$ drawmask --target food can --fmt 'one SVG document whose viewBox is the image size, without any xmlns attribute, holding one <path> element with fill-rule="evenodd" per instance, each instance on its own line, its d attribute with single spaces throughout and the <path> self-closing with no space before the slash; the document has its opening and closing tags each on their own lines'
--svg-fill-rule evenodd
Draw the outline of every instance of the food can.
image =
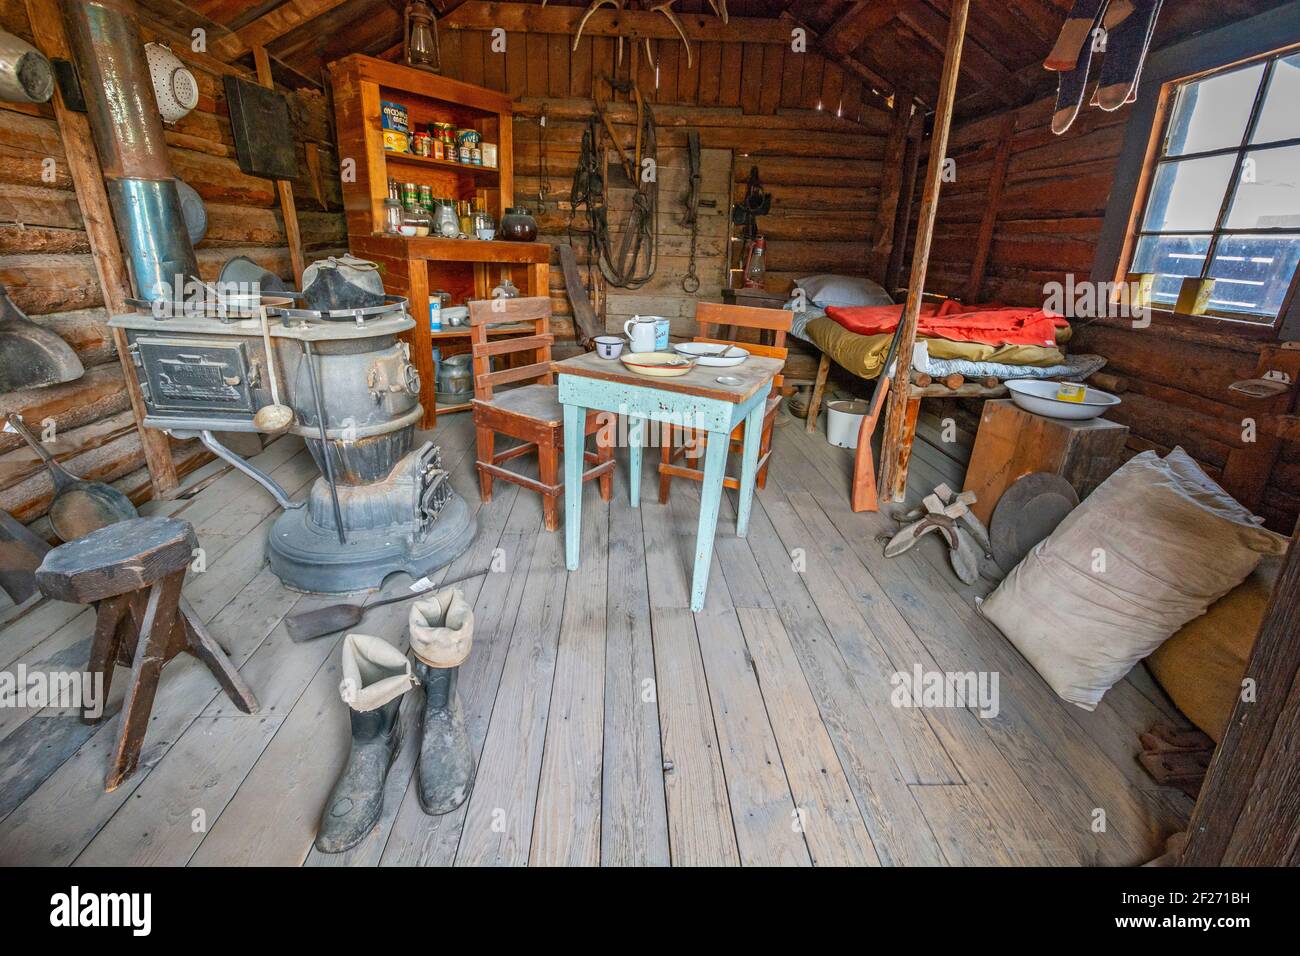
<svg viewBox="0 0 1300 956">
<path fill-rule="evenodd" d="M 476 146 L 471 148 L 471 161 L 473 165 L 482 166 L 483 164 L 482 153 L 481 148 Z"/>
<path fill-rule="evenodd" d="M 445 159 L 445 143 L 440 137 L 432 137 L 432 157 L 439 160 Z"/>
<path fill-rule="evenodd" d="M 389 151 L 408 152 L 410 144 L 409 112 L 406 106 L 388 101 L 381 101 L 381 122 L 383 147 Z"/>
<path fill-rule="evenodd" d="M 424 157 L 428 157 L 432 155 L 432 136 L 426 131 L 420 131 L 413 134 L 412 141 L 412 150 L 414 154 Z"/>
<path fill-rule="evenodd" d="M 496 168 L 498 164 L 498 159 L 497 144 L 493 143 L 484 142 L 481 144 L 482 158 L 482 166 Z"/>
<path fill-rule="evenodd" d="M 1057 389 L 1056 398 L 1061 401 L 1076 403 L 1084 403 L 1087 389 L 1085 385 L 1080 383 L 1060 382 Z"/>
</svg>

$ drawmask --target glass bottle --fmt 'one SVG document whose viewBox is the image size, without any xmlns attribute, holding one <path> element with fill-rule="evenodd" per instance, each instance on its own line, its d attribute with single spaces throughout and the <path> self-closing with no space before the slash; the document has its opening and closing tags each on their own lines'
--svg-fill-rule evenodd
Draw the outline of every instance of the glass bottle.
<svg viewBox="0 0 1300 956">
<path fill-rule="evenodd" d="M 390 178 L 388 182 L 388 193 L 384 205 L 384 232 L 391 234 L 401 234 L 401 229 L 404 217 L 404 211 L 399 196 L 397 180 Z"/>
<path fill-rule="evenodd" d="M 460 232 L 470 238 L 475 238 L 474 225 L 469 201 L 458 201 L 456 205 Z"/>
<path fill-rule="evenodd" d="M 501 283 L 493 289 L 491 294 L 493 298 L 512 299 L 520 296 L 520 291 L 513 283 L 508 272 L 503 270 Z"/>
</svg>

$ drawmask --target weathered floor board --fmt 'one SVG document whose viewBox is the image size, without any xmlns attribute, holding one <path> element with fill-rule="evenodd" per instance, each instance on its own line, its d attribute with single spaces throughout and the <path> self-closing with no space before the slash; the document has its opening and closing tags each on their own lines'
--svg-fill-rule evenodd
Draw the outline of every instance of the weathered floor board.
<svg viewBox="0 0 1300 956">
<path fill-rule="evenodd" d="M 505 570 L 461 585 L 476 614 L 475 642 L 458 687 L 479 769 L 470 799 L 452 814 L 426 817 L 415 796 L 419 690 L 409 695 L 404 746 L 390 772 L 383 815 L 365 841 L 344 855 L 322 855 L 311 847 L 322 804 L 347 756 L 347 717 L 338 698 L 339 636 L 296 646 L 286 637 L 284 615 L 338 600 L 287 591 L 266 567 L 263 541 L 277 513 L 270 498 L 239 472 L 208 469 L 194 494 L 150 507 L 195 522 L 207 565 L 187 579 L 186 594 L 254 689 L 263 709 L 253 717 L 237 713 L 200 664 L 182 656 L 165 669 L 138 771 L 112 794 L 101 789 L 117 715 L 89 728 L 62 709 L 0 710 L 0 863 L 64 865 L 742 865 L 895 865 L 1132 864 L 1156 856 L 1191 807 L 1183 795 L 1154 785 L 1136 763 L 1137 734 L 1158 719 L 1183 720 L 1140 668 L 1089 715 L 1062 702 L 973 606 L 989 585 L 960 586 L 934 538 L 898 559 L 884 560 L 875 536 L 893 525 L 884 514 L 854 514 L 847 505 L 853 455 L 787 421 L 776 429 L 769 482 L 756 497 L 749 537 L 735 537 L 734 494 L 724 495 L 706 608 L 698 615 L 687 609 L 699 485 L 675 479 L 669 504 L 658 504 L 657 455 L 645 455 L 640 509 L 628 506 L 626 458 L 621 455 L 613 502 L 601 503 L 595 483 L 584 486 L 582 565 L 574 574 L 564 569 L 563 535 L 542 532 L 539 496 L 499 482 L 492 503 L 479 502 L 470 417 L 441 417 L 436 435 L 455 486 L 476 512 L 480 532 L 469 552 L 433 577 L 454 577 L 494 563 Z M 0 668 L 75 669 L 83 666 L 93 616 L 84 608 L 38 600 L 0 610 Z M 1001 682 L 1001 712 L 986 718 L 971 708 L 897 708 L 890 702 L 893 674 L 921 669 L 997 672 Z M 258 463 L 301 496 L 316 474 L 300 441 L 282 438 L 263 451 Z M 960 483 L 960 465 L 943 455 L 920 454 L 909 499 L 940 480 Z M 360 628 L 406 648 L 406 605 L 377 609 Z M 407 587 L 401 574 L 367 600 Z M 1095 810 L 1105 810 L 1106 829 L 1094 828 Z"/>
</svg>

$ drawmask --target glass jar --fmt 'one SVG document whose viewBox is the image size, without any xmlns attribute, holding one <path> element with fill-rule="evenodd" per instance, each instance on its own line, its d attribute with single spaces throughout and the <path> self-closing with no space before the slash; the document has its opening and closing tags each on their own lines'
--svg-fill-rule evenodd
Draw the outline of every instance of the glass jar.
<svg viewBox="0 0 1300 956">
<path fill-rule="evenodd" d="M 531 242 L 536 239 L 538 232 L 538 225 L 526 207 L 508 207 L 501 221 L 499 231 L 499 237 L 504 240 L 511 241 Z"/>
<path fill-rule="evenodd" d="M 489 241 L 495 238 L 496 222 L 489 212 L 480 206 L 474 214 L 473 223 L 474 237 L 480 240 Z"/>
<path fill-rule="evenodd" d="M 390 179 L 388 185 L 388 194 L 384 204 L 384 231 L 389 234 L 401 234 L 404 217 L 404 211 L 399 197 L 398 184 L 394 179 Z"/>
<path fill-rule="evenodd" d="M 470 238 L 475 238 L 471 207 L 469 201 L 457 201 L 456 206 L 457 216 L 461 233 Z"/>
<path fill-rule="evenodd" d="M 440 201 L 437 212 L 436 231 L 438 235 L 444 238 L 456 238 L 460 233 L 459 221 L 457 217 L 451 200 L 445 199 Z"/>
<path fill-rule="evenodd" d="M 501 283 L 493 289 L 491 294 L 493 298 L 509 299 L 518 298 L 520 295 L 520 291 L 513 283 L 508 273 L 503 272 Z"/>
</svg>

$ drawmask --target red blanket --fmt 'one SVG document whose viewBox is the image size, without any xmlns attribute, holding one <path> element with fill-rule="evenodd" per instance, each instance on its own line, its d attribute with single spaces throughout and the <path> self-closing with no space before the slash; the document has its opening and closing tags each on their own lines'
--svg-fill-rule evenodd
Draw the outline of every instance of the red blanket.
<svg viewBox="0 0 1300 956">
<path fill-rule="evenodd" d="M 992 305 L 972 306 L 949 300 L 939 304 L 925 303 L 921 305 L 917 331 L 920 336 L 994 345 L 1011 345 L 1056 346 L 1056 328 L 1069 328 L 1064 318 L 1047 314 L 1041 309 Z M 893 332 L 900 321 L 903 305 L 860 307 L 830 307 L 826 309 L 827 315 L 849 331 L 864 335 L 873 335 Z"/>
</svg>

